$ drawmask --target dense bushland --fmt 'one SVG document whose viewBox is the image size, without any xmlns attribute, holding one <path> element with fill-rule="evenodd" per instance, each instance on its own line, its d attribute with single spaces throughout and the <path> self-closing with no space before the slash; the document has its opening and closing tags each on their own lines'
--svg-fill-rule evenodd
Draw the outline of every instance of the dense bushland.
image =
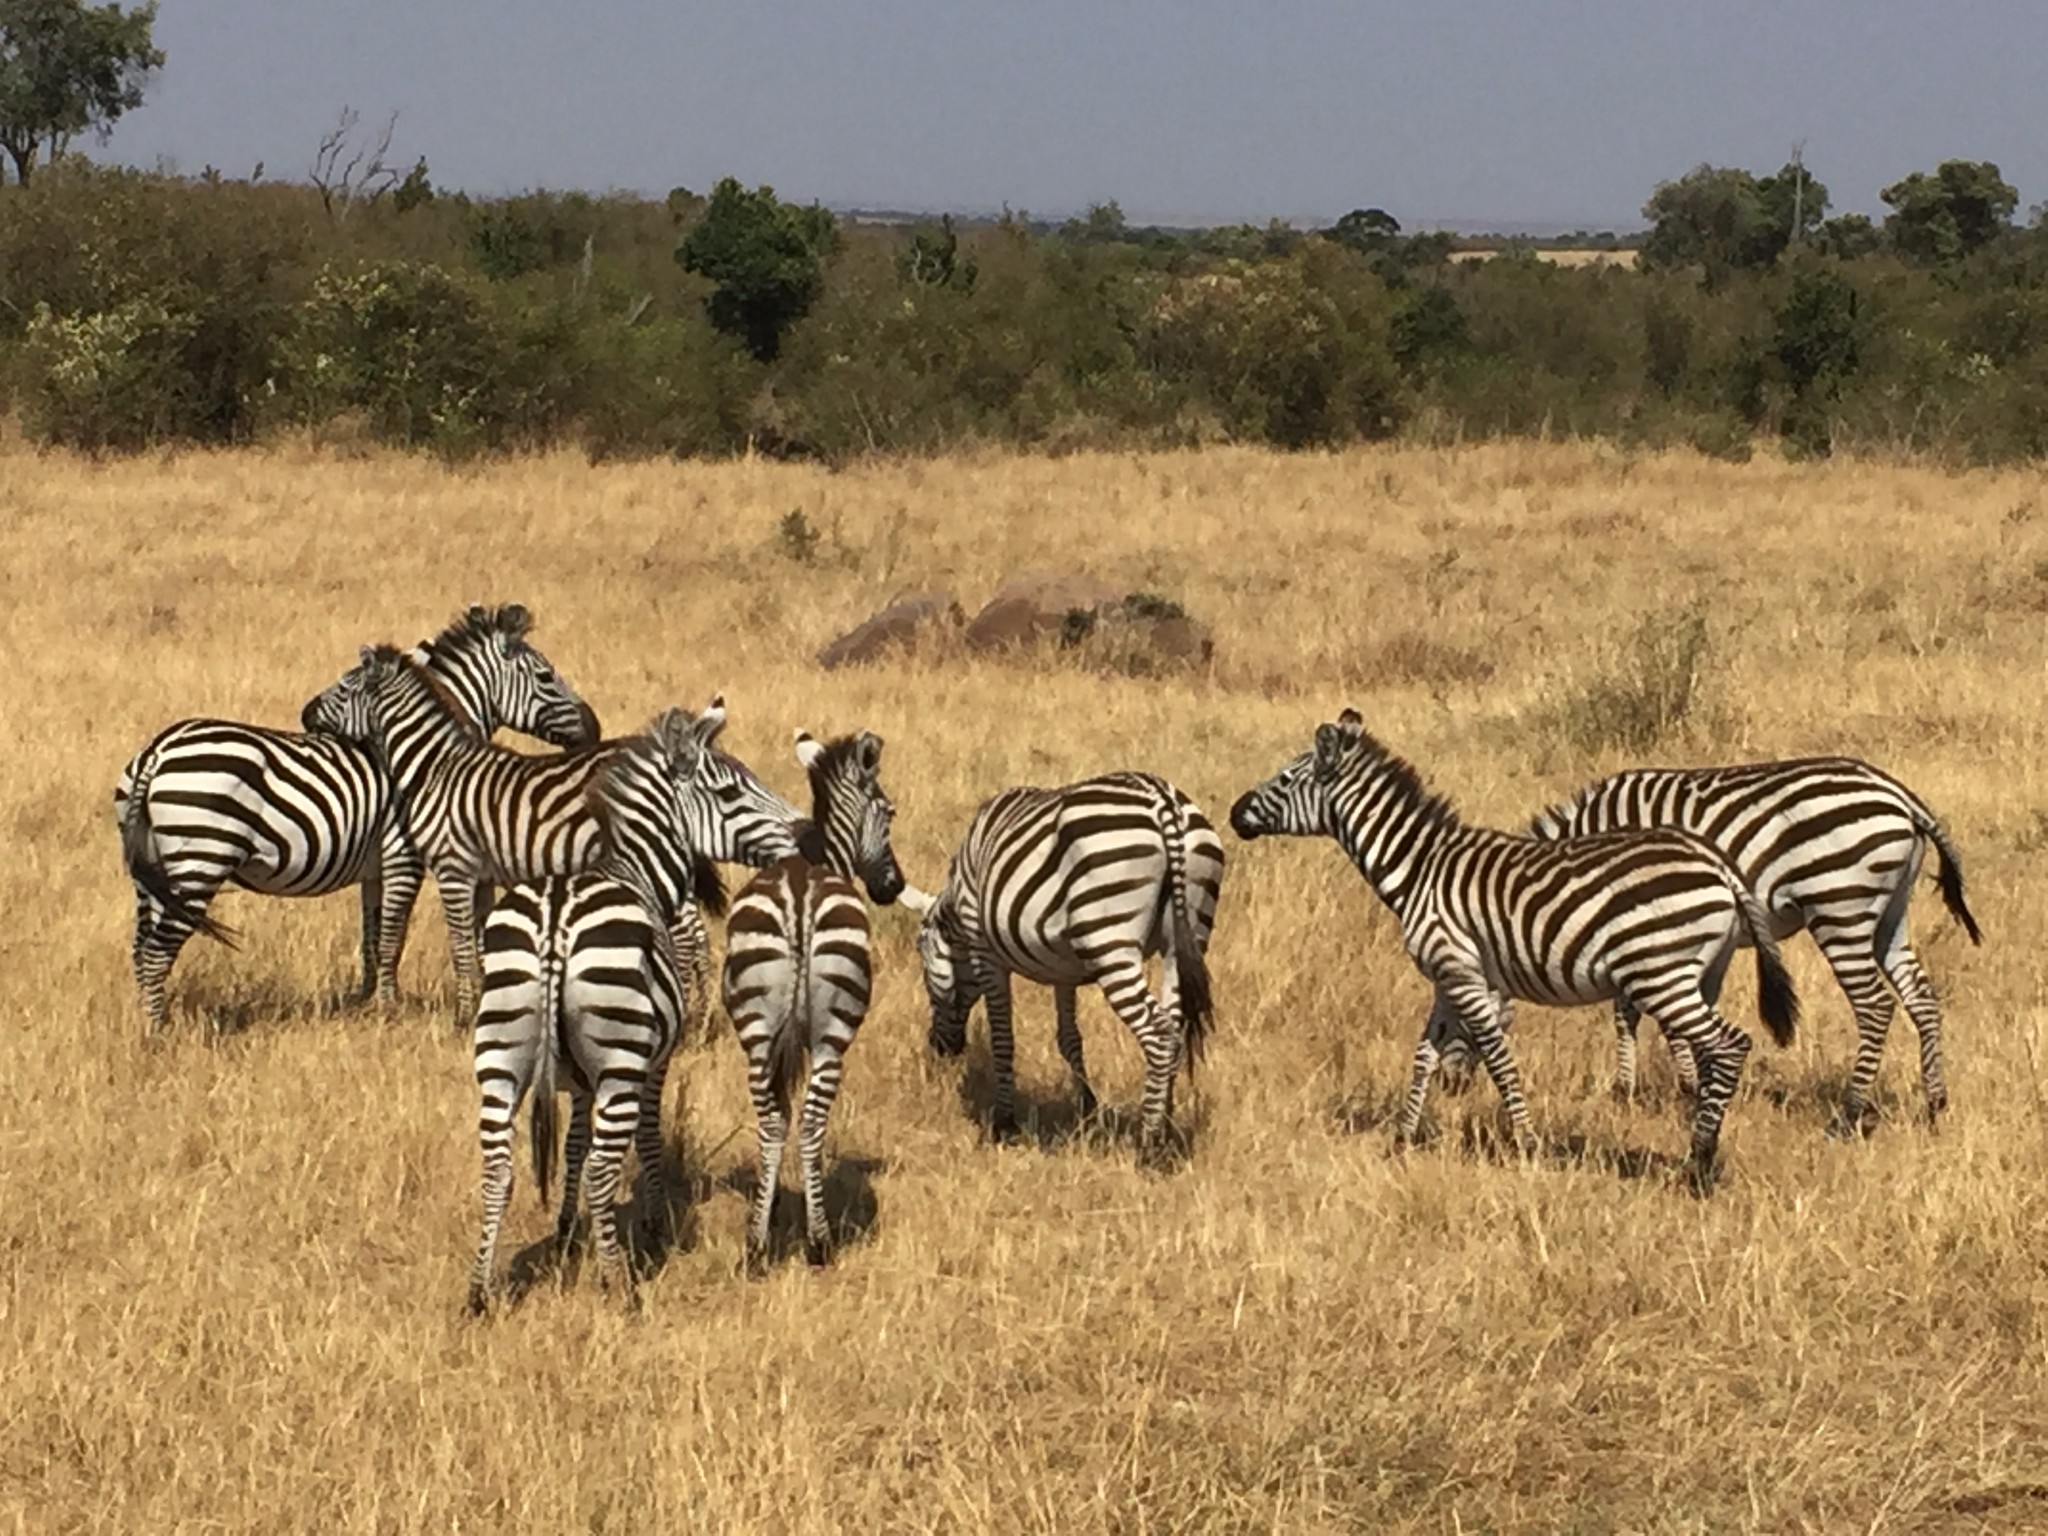
<svg viewBox="0 0 2048 1536">
<path fill-rule="evenodd" d="M 967 228 L 848 223 L 725 182 L 708 198 L 532 194 L 489 202 L 434 193 L 422 164 L 395 195 L 340 205 L 309 187 L 147 175 L 66 158 L 0 193 L 0 374 L 12 411 L 36 440 L 99 449 L 237 441 L 291 426 L 451 454 L 575 441 L 594 457 L 758 451 L 829 459 L 987 442 L 1037 448 L 1247 441 L 1301 449 L 1404 434 L 1432 441 L 1512 435 L 1599 436 L 1742 458 L 1760 438 L 1804 454 L 1850 448 L 1984 463 L 2048 451 L 2048 231 L 1956 217 L 1985 201 L 1967 178 L 1914 177 L 1885 192 L 1900 210 L 1883 230 L 1858 217 L 1818 221 L 1826 190 L 1808 181 L 1804 241 L 1765 239 L 1786 181 L 1706 169 L 1657 190 L 1643 269 L 1553 264 L 1526 250 L 1455 262 L 1448 236 L 1404 237 L 1386 214 L 1366 209 L 1317 234 L 1274 225 L 1181 232 L 1129 228 L 1112 203 L 1057 228 L 1017 218 Z"/>
</svg>

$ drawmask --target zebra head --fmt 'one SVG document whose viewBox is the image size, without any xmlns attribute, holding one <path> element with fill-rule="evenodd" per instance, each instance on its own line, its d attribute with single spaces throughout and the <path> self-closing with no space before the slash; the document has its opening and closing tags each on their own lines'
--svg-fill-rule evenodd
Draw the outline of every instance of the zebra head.
<svg viewBox="0 0 2048 1536">
<path fill-rule="evenodd" d="M 603 829 L 611 863 L 630 867 L 672 904 L 700 893 L 700 859 L 763 866 L 797 853 L 805 824 L 799 810 L 761 783 L 743 763 L 713 745 L 725 722 L 724 700 L 719 695 L 701 715 L 674 707 L 655 719 L 644 734 L 623 744 L 593 783 L 591 805 Z"/>
<path fill-rule="evenodd" d="M 361 745 L 384 749 L 392 722 L 408 708 L 415 718 L 426 717 L 450 737 L 482 741 L 477 725 L 437 676 L 406 653 L 390 646 L 361 647 L 358 664 L 307 703 L 300 718 L 304 730 L 340 736 Z"/>
<path fill-rule="evenodd" d="M 1263 836 L 1316 836 L 1332 831 L 1332 787 L 1365 740 L 1362 719 L 1354 709 L 1344 710 L 1337 723 L 1318 726 L 1314 748 L 1289 763 L 1269 779 L 1242 794 L 1231 808 L 1230 825 L 1239 837 L 1248 841 Z"/>
<path fill-rule="evenodd" d="M 884 742 L 870 731 L 822 744 L 801 728 L 796 734 L 795 755 L 809 775 L 813 793 L 813 820 L 822 837 L 822 862 L 846 879 L 861 878 L 871 899 L 879 905 L 892 904 L 907 884 L 894 855 L 890 836 L 895 808 L 879 784 L 879 762 Z"/>
<path fill-rule="evenodd" d="M 365 648 L 361 661 L 338 680 L 306 703 L 301 714 L 302 730 L 336 736 L 362 746 L 372 745 L 378 739 L 381 714 L 370 664 L 371 652 Z"/>
<path fill-rule="evenodd" d="M 507 604 L 495 609 L 473 604 L 437 636 L 419 646 L 412 656 L 453 694 L 486 738 L 505 726 L 562 748 L 593 746 L 600 738 L 599 722 L 593 710 L 528 638 L 532 624 L 530 612 L 521 604 Z"/>
<path fill-rule="evenodd" d="M 918 933 L 918 949 L 931 1012 L 927 1044 L 934 1054 L 945 1057 L 962 1055 L 966 1046 L 968 1020 L 975 998 L 965 939 L 953 906 L 950 885 L 929 906 Z"/>
</svg>

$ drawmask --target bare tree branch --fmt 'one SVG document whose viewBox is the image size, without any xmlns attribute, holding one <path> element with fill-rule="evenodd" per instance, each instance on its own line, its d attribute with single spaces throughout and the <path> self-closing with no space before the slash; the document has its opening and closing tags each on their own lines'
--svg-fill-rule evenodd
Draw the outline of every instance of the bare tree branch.
<svg viewBox="0 0 2048 1536">
<path fill-rule="evenodd" d="M 356 204 L 372 204 L 398 186 L 402 176 L 389 160 L 398 113 L 391 113 L 375 141 L 356 142 L 355 135 L 360 115 L 344 104 L 335 125 L 320 141 L 307 177 L 320 194 L 325 211 L 334 222 L 342 223 Z"/>
</svg>

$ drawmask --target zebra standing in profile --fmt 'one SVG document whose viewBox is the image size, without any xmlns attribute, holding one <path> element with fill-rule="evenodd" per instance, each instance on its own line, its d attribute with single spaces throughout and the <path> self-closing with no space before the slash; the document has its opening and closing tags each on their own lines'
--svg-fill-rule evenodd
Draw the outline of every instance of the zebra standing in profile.
<svg viewBox="0 0 2048 1536">
<path fill-rule="evenodd" d="M 1318 727 L 1313 748 L 1235 802 L 1230 823 L 1240 837 L 1332 835 L 1397 918 L 1409 953 L 1436 990 L 1435 1004 L 1414 1058 L 1413 1077 L 1397 1135 L 1404 1145 L 1416 1134 L 1428 1086 L 1444 1048 L 1460 1034 L 1469 1039 L 1504 1100 L 1519 1143 L 1532 1146 L 1527 1110 L 1506 1037 L 1515 998 L 1562 1007 L 1623 997 L 1656 1017 L 1668 1036 L 1689 1043 L 1702 1070 L 1691 1141 L 1693 1177 L 1703 1189 L 1712 1179 L 1720 1128 L 1752 1041 L 1720 1016 L 1714 1006 L 1729 961 L 1745 940 L 1756 944 L 1762 1016 L 1781 1045 L 1792 1038 L 1799 1006 L 1764 911 L 1736 871 L 1709 846 L 1681 831 L 1651 830 L 1550 843 L 1466 826 L 1446 801 L 1426 791 L 1414 769 L 1367 733 L 1357 712 L 1346 709 L 1337 723 Z"/>
<path fill-rule="evenodd" d="M 456 973 L 458 1028 L 470 1025 L 481 984 L 477 892 L 480 887 L 513 885 L 592 868 L 601 846 L 599 821 L 588 806 L 590 786 L 622 744 L 606 743 L 548 758 L 530 757 L 491 745 L 471 729 L 432 675 L 389 647 L 364 649 L 362 663 L 308 706 L 308 720 L 325 729 L 341 729 L 364 695 L 372 696 L 373 729 L 364 742 L 384 757 L 404 791 L 400 810 L 406 836 L 434 876 L 442 898 Z M 701 1003 L 709 985 L 703 924 L 694 905 L 685 901 L 678 910 L 676 942 Z M 715 876 L 701 859 L 696 863 L 692 889 L 707 899 L 716 893 Z"/>
<path fill-rule="evenodd" d="M 798 1138 L 805 1204 L 807 1257 L 813 1265 L 827 1263 L 831 1239 L 823 1201 L 822 1156 L 827 1123 L 842 1080 L 845 1056 L 868 1010 L 872 988 L 869 922 L 855 880 L 859 879 L 877 904 L 890 905 L 906 888 L 890 843 L 893 807 L 878 782 L 882 740 L 869 731 L 823 744 L 799 730 L 795 752 L 811 781 L 814 823 L 822 845 L 768 867 L 747 884 L 730 904 L 722 997 L 748 1059 L 749 1088 L 757 1117 L 760 1173 L 745 1245 L 747 1270 L 763 1271 L 791 1111 L 802 1085 Z"/>
<path fill-rule="evenodd" d="M 579 1191 L 588 1202 L 602 1273 L 631 1292 L 631 1280 L 617 1236 L 615 1202 L 628 1145 L 637 1145 L 642 1183 L 657 1221 L 666 1215 L 661 1108 L 667 1064 L 690 1018 L 684 975 L 671 939 L 677 910 L 689 904 L 699 857 L 762 865 L 791 854 L 808 830 L 796 810 L 713 745 L 726 717 L 719 698 L 698 718 L 674 709 L 655 720 L 645 736 L 618 744 L 588 783 L 589 808 L 603 839 L 596 870 L 510 887 L 485 924 L 486 981 L 475 1025 L 475 1070 L 481 1097 L 479 1136 L 483 1157 L 483 1225 L 468 1298 L 473 1312 L 487 1307 L 496 1245 L 513 1182 L 511 1147 L 519 1104 L 533 1090 L 531 1138 L 536 1181 L 545 1201 L 556 1149 L 555 1097 L 560 1073 L 573 1097 L 556 1240 L 565 1248 L 572 1239 Z"/>
<path fill-rule="evenodd" d="M 1938 1002 L 1907 936 L 1907 909 L 1928 845 L 1937 852 L 1943 902 L 1976 944 L 1982 935 L 1965 901 L 1961 863 L 1939 822 L 1921 800 L 1893 778 L 1859 759 L 1821 758 L 1693 770 L 1641 769 L 1619 773 L 1585 786 L 1573 798 L 1538 815 L 1531 830 L 1546 840 L 1659 825 L 1681 828 L 1711 844 L 1739 871 L 1770 916 L 1774 939 L 1809 929 L 1853 1009 L 1859 1036 L 1855 1062 L 1834 1130 L 1862 1129 L 1895 1005 L 1886 985 L 1902 1000 L 1918 1034 L 1925 1109 L 1931 1121 L 1946 1108 Z M 1617 1001 L 1617 1092 L 1627 1097 L 1635 1088 L 1637 1013 L 1624 998 Z M 1682 1084 L 1691 1090 L 1698 1074 L 1683 1040 L 1670 1042 Z"/>
<path fill-rule="evenodd" d="M 995 1081 L 992 1132 L 1001 1140 L 1016 1134 L 1010 976 L 1017 975 L 1055 988 L 1059 1048 L 1072 1073 L 1082 1115 L 1095 1112 L 1075 1016 L 1076 988 L 1093 982 L 1136 1038 L 1146 1061 L 1142 1128 L 1145 1158 L 1152 1162 L 1165 1154 L 1176 1071 L 1199 1056 L 1212 1011 L 1206 953 L 1223 874 L 1222 843 L 1201 811 L 1168 781 L 1145 773 L 1118 773 L 1055 789 L 1013 788 L 981 805 L 951 862 L 945 886 L 926 906 L 918 941 L 931 1008 L 930 1047 L 943 1056 L 964 1051 L 968 1018 L 977 999 L 985 1001 Z M 1148 988 L 1142 960 L 1164 955 L 1159 998 Z"/>
<path fill-rule="evenodd" d="M 281 896 L 320 896 L 360 884 L 362 897 L 362 996 L 394 1003 L 399 956 L 424 868 L 393 812 L 394 783 L 376 754 L 316 726 L 317 699 L 303 713 L 304 735 L 214 719 L 187 719 L 164 729 L 128 763 L 113 795 L 125 862 L 138 894 L 132 966 L 153 1033 L 167 1018 L 166 980 L 186 940 L 196 932 L 232 944 L 233 932 L 207 914 L 224 883 Z M 474 605 L 412 656 L 449 698 L 466 727 L 484 737 L 508 726 L 565 747 L 595 742 L 599 727 L 589 707 L 527 638 L 532 623 L 525 607 L 509 605 L 493 610 Z"/>
</svg>

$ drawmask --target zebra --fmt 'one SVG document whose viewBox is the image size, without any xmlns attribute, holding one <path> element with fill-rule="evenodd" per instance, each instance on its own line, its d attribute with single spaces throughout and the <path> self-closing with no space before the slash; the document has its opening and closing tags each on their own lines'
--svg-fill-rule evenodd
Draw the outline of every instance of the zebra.
<svg viewBox="0 0 2048 1536">
<path fill-rule="evenodd" d="M 668 1062 L 691 1017 L 685 982 L 672 940 L 675 912 L 688 904 L 699 855 L 760 865 L 792 854 L 809 832 L 796 810 L 713 744 L 726 719 L 723 700 L 716 697 L 701 716 L 670 709 L 643 736 L 618 743 L 587 782 L 586 794 L 603 843 L 594 869 L 510 887 L 484 927 L 485 985 L 474 1028 L 474 1067 L 480 1093 L 479 1136 L 483 1162 L 483 1224 L 468 1296 L 473 1313 L 487 1308 L 497 1239 L 513 1182 L 511 1146 L 519 1104 L 533 1090 L 531 1135 L 534 1176 L 545 1201 L 556 1151 L 556 1082 L 565 1069 L 573 1108 L 563 1156 L 564 1186 L 555 1239 L 565 1249 L 573 1236 L 579 1190 L 587 1199 L 602 1275 L 632 1291 L 618 1236 L 614 1203 L 629 1143 L 637 1147 L 642 1181 L 654 1212 L 666 1215 L 660 1107 Z"/>
<path fill-rule="evenodd" d="M 1691 1171 L 1698 1189 L 1711 1186 L 1721 1125 L 1752 1041 L 1720 1016 L 1714 1004 L 1733 953 L 1744 941 L 1756 944 L 1761 1014 L 1780 1045 L 1791 1042 L 1798 1013 L 1797 995 L 1777 949 L 1768 915 L 1738 874 L 1713 848 L 1681 830 L 1644 830 L 1551 843 L 1466 825 L 1446 800 L 1427 791 L 1417 771 L 1367 732 L 1358 713 L 1346 708 L 1336 723 L 1318 727 L 1313 748 L 1237 799 L 1229 818 L 1238 837 L 1332 835 L 1399 920 L 1407 952 L 1435 988 L 1434 1006 L 1414 1055 L 1412 1079 L 1398 1127 L 1397 1146 L 1414 1140 L 1428 1086 L 1446 1047 L 1462 1034 L 1486 1065 L 1524 1150 L 1535 1146 L 1518 1075 L 1506 1038 L 1515 999 L 1561 1007 L 1621 997 L 1656 1016 L 1667 1035 L 1689 1043 L 1703 1068 L 1691 1133 Z"/>
<path fill-rule="evenodd" d="M 894 810 L 878 779 L 883 740 L 869 731 L 823 744 L 799 730 L 795 754 L 809 776 L 820 846 L 776 863 L 755 876 L 730 904 L 722 998 L 748 1060 L 749 1088 L 757 1118 L 760 1170 L 745 1246 L 747 1271 L 759 1275 L 766 1267 L 769 1234 L 792 1106 L 802 1085 L 798 1138 L 806 1217 L 806 1254 L 813 1266 L 829 1260 L 830 1234 L 823 1203 L 822 1155 L 827 1122 L 843 1076 L 844 1058 L 866 1014 L 873 990 L 869 922 L 854 880 L 860 880 L 876 904 L 891 905 L 907 888 L 889 839 Z"/>
<path fill-rule="evenodd" d="M 1096 1112 L 1075 1015 L 1077 987 L 1095 983 L 1138 1041 L 1146 1062 L 1141 1155 L 1155 1165 L 1166 1156 L 1174 1078 L 1184 1059 L 1191 1073 L 1213 1018 L 1206 953 L 1223 876 L 1222 842 L 1202 812 L 1171 783 L 1148 773 L 1116 773 L 1057 788 L 1014 787 L 983 803 L 972 820 L 936 898 L 905 898 L 925 909 L 918 942 L 931 1011 L 929 1047 L 940 1056 L 956 1055 L 965 1049 L 968 1017 L 977 998 L 986 1003 L 995 1084 L 991 1131 L 999 1141 L 1016 1135 L 1010 978 L 1013 974 L 1054 987 L 1059 1049 L 1071 1072 L 1082 1117 Z M 1164 956 L 1159 998 L 1147 987 L 1143 959 Z"/>
<path fill-rule="evenodd" d="M 377 755 L 317 727 L 315 700 L 301 713 L 305 735 L 215 719 L 186 719 L 164 729 L 126 765 L 113 795 L 124 860 L 137 892 L 132 965 L 152 1034 L 163 1030 L 168 1018 L 167 978 L 186 940 L 197 932 L 233 946 L 236 934 L 207 911 L 222 886 L 231 883 L 273 896 L 321 896 L 360 884 L 363 925 L 361 997 L 395 1003 L 397 967 L 424 867 L 393 812 L 394 785 Z M 472 606 L 412 655 L 452 701 L 465 724 L 483 737 L 508 726 L 570 748 L 597 740 L 598 722 L 591 708 L 528 640 L 532 618 L 522 605 Z"/>
<path fill-rule="evenodd" d="M 1547 839 L 1654 826 L 1679 827 L 1714 845 L 1742 876 L 1771 917 L 1773 938 L 1784 940 L 1803 928 L 1810 931 L 1853 1009 L 1859 1040 L 1845 1099 L 1831 1128 L 1836 1134 L 1864 1128 L 1897 993 L 1918 1033 L 1925 1111 L 1931 1123 L 1949 1102 L 1942 1068 L 1940 1007 L 1907 935 L 1907 910 L 1928 844 L 1938 853 L 1941 897 L 1975 944 L 1982 931 L 1965 902 L 1961 861 L 1933 812 L 1899 781 L 1860 759 L 1827 757 L 1702 769 L 1636 769 L 1602 778 L 1534 818 L 1532 834 Z M 1636 1013 L 1624 998 L 1616 1003 L 1617 1095 L 1632 1096 L 1636 1078 Z M 1693 1092 L 1698 1077 L 1683 1041 L 1670 1042 L 1682 1086 Z"/>
<path fill-rule="evenodd" d="M 479 890 L 592 868 L 601 846 L 599 821 L 588 805 L 590 786 L 622 743 L 602 742 L 553 757 L 532 757 L 492 746 L 470 727 L 431 675 L 388 647 L 364 648 L 360 665 L 308 705 L 308 721 L 338 731 L 368 697 L 374 722 L 362 742 L 385 756 L 401 785 L 403 829 L 440 889 L 457 980 L 456 1025 L 467 1028 L 481 987 Z M 693 985 L 693 1000 L 709 998 L 708 946 L 697 907 L 686 900 L 678 906 L 675 942 Z M 715 908 L 723 904 L 714 873 L 702 859 L 694 861 L 693 890 Z"/>
</svg>

